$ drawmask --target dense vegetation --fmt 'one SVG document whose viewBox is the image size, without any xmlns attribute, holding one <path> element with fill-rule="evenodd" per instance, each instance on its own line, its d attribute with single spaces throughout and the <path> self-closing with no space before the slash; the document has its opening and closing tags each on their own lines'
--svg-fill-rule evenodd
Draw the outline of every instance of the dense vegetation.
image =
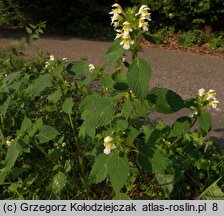
<svg viewBox="0 0 224 216">
<path fill-rule="evenodd" d="M 206 140 L 205 136 L 211 131 L 212 119 L 208 108 L 217 109 L 219 104 L 215 90 L 199 89 L 197 94 L 192 98 L 184 99 L 177 93 L 169 89 L 161 87 L 149 88 L 152 73 L 150 64 L 138 55 L 143 48 L 141 41 L 144 39 L 152 42 L 157 40 L 148 32 L 150 16 L 149 8 L 145 6 L 124 9 L 116 3 L 111 12 L 113 26 L 116 33 L 116 38 L 109 48 L 104 58 L 111 67 L 107 70 L 105 65 L 96 66 L 83 59 L 68 63 L 66 59 L 57 59 L 52 55 L 48 56 L 42 52 L 30 59 L 25 59 L 19 55 L 19 50 L 14 47 L 0 52 L 0 199 L 179 199 L 224 199 L 223 189 L 224 185 L 224 150 L 211 140 Z M 166 114 L 173 114 L 183 109 L 189 110 L 189 115 L 180 117 L 174 121 L 172 125 L 168 125 L 161 121 L 151 121 L 149 114 L 155 112 Z M 31 36 L 22 42 L 28 44 L 43 34 L 44 23 L 36 26 L 29 25 L 26 30 Z M 132 56 L 131 61 L 125 58 L 127 54 Z M 93 87 L 96 81 L 98 85 L 97 89 Z"/>
</svg>

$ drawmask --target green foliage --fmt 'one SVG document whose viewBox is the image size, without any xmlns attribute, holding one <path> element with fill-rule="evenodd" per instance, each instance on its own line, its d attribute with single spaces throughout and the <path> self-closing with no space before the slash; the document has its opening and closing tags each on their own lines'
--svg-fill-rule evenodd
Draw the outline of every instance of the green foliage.
<svg viewBox="0 0 224 216">
<path fill-rule="evenodd" d="M 142 50 L 141 39 L 145 37 L 150 40 L 158 41 L 150 34 L 136 27 L 134 41 L 130 49 L 123 50 L 119 40 L 115 41 L 106 53 L 105 58 L 111 66 L 111 72 L 108 72 L 107 67 L 90 65 L 84 59 L 66 64 L 66 59 L 60 60 L 51 55 L 49 59 L 42 53 L 32 59 L 24 59 L 20 57 L 15 49 L 0 52 L 0 171 L 1 199 L 133 199 L 137 198 L 150 199 L 210 199 L 223 198 L 223 170 L 224 165 L 223 150 L 211 141 L 205 138 L 211 129 L 212 122 L 207 107 L 211 106 L 215 109 L 214 98 L 215 93 L 212 89 L 206 93 L 202 88 L 194 98 L 184 99 L 172 90 L 160 87 L 148 88 L 151 77 L 151 67 L 146 61 L 138 57 L 138 53 Z M 158 112 L 169 115 L 184 109 L 188 110 L 191 117 L 185 116 L 179 117 L 170 126 L 161 121 L 152 121 L 148 116 L 153 112 Z M 131 63 L 127 62 L 124 58 L 130 50 L 132 58 Z M 97 83 L 99 87 L 94 89 L 92 83 Z"/>
<path fill-rule="evenodd" d="M 178 43 L 182 45 L 187 47 L 191 46 L 195 44 L 197 44 L 201 45 L 206 42 L 206 38 L 203 33 L 203 32 L 199 30 L 196 30 L 192 31 L 188 31 L 181 34 L 177 39 Z"/>
</svg>

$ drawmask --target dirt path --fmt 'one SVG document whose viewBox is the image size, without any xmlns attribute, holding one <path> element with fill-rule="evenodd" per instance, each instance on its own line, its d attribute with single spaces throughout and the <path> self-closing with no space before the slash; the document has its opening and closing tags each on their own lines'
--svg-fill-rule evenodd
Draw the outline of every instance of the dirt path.
<svg viewBox="0 0 224 216">
<path fill-rule="evenodd" d="M 153 73 L 150 85 L 152 87 L 156 86 L 169 88 L 175 91 L 184 98 L 194 97 L 197 93 L 198 89 L 203 88 L 207 90 L 212 89 L 216 90 L 217 94 L 217 98 L 220 102 L 220 111 L 215 111 L 211 110 L 213 121 L 213 131 L 208 135 L 219 143 L 224 145 L 224 59 L 217 59 L 216 57 L 207 55 L 201 55 L 180 51 L 176 51 L 157 48 L 145 48 L 141 56 L 143 58 L 151 63 Z M 79 59 L 81 57 L 86 57 L 89 63 L 99 65 L 104 63 L 102 56 L 106 51 L 111 42 L 104 42 L 74 38 L 65 36 L 47 36 L 35 42 L 28 48 L 27 53 L 29 55 L 34 54 L 42 49 L 46 50 L 51 54 L 53 54 L 59 58 L 67 57 L 70 61 Z M 4 47 L 10 44 L 14 38 L 18 37 L 20 35 L 13 34 L 6 37 L 0 35 L 0 47 Z M 152 114 L 152 118 L 156 119 L 161 118 L 170 123 L 178 116 L 178 113 L 174 115 L 166 115 Z M 186 113 L 185 111 L 181 111 L 180 114 Z"/>
</svg>

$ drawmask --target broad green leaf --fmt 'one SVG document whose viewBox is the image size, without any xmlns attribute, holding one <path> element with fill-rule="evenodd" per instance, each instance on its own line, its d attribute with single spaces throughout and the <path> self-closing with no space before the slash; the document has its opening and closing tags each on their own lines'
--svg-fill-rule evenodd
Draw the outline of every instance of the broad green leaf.
<svg viewBox="0 0 224 216">
<path fill-rule="evenodd" d="M 47 99 L 51 102 L 55 104 L 56 103 L 59 101 L 62 95 L 61 89 L 56 90 L 54 93 L 53 93 L 49 95 Z"/>
<path fill-rule="evenodd" d="M 64 102 L 62 108 L 64 112 L 68 114 L 72 114 L 73 113 L 72 109 L 74 105 L 73 99 L 71 98 L 67 98 Z"/>
<path fill-rule="evenodd" d="M 52 192 L 56 195 L 60 195 L 63 191 L 67 183 L 67 177 L 64 175 L 65 174 L 59 171 L 53 178 L 52 185 Z"/>
<path fill-rule="evenodd" d="M 114 116 L 116 109 L 116 104 L 113 100 L 112 98 L 105 96 L 101 96 L 96 94 L 88 97 L 81 103 L 80 107 L 82 112 L 82 116 L 81 116 L 84 120 L 84 121 L 80 128 L 80 135 L 83 134 L 92 129 L 94 129 L 98 126 L 104 126 L 110 123 Z"/>
<path fill-rule="evenodd" d="M 117 131 L 125 131 L 126 130 L 128 126 L 128 122 L 124 120 L 118 119 L 115 123 L 114 127 L 116 130 Z"/>
<path fill-rule="evenodd" d="M 197 120 L 200 126 L 206 133 L 207 134 L 211 128 L 212 122 L 211 116 L 210 113 L 203 111 L 200 113 L 201 114 L 197 116 Z"/>
<path fill-rule="evenodd" d="M 212 184 L 203 192 L 202 193 L 198 198 L 198 199 L 207 200 L 224 200 L 224 193 L 221 189 L 217 184 L 220 180 L 223 177 L 221 177 Z"/>
<path fill-rule="evenodd" d="M 137 96 L 142 100 L 145 98 L 148 92 L 149 80 L 150 82 L 151 74 L 151 68 L 149 64 L 144 60 L 140 59 L 137 59 L 129 66 L 127 75 L 128 81 L 128 82 L 130 88 L 136 96 Z"/>
<path fill-rule="evenodd" d="M 45 143 L 53 139 L 58 135 L 59 135 L 58 131 L 54 128 L 50 126 L 47 125 L 43 125 L 40 129 L 39 133 L 40 134 L 36 135 L 36 139 L 37 137 L 39 141 L 39 143 Z"/>
<path fill-rule="evenodd" d="M 149 103 L 153 109 L 155 111 L 166 114 L 174 113 L 184 108 L 185 108 L 185 104 L 181 97 L 179 95 L 172 91 L 168 89 L 164 88 L 160 88 L 154 87 L 156 88 L 151 89 L 147 97 Z"/>
<path fill-rule="evenodd" d="M 94 164 L 90 173 L 90 180 L 91 182 L 96 184 L 101 182 L 105 180 L 108 174 L 108 161 L 110 160 L 111 156 L 112 155 L 100 154 L 96 159 Z"/>
<path fill-rule="evenodd" d="M 166 43 L 162 40 L 154 36 L 150 35 L 149 35 L 146 33 L 143 34 L 143 35 L 145 39 L 149 42 L 153 44 L 164 44 Z"/>
<path fill-rule="evenodd" d="M 26 115 L 21 125 L 21 129 L 24 130 L 31 129 L 32 125 L 32 121 L 28 118 L 27 119 Z"/>
<path fill-rule="evenodd" d="M 128 129 L 126 133 L 127 135 L 126 142 L 128 146 L 133 146 L 135 140 L 141 132 L 141 131 L 133 127 L 132 127 L 128 128 Z"/>
<path fill-rule="evenodd" d="M 107 52 L 104 57 L 104 59 L 110 63 L 115 63 L 121 59 L 125 52 L 125 51 L 121 45 L 120 44 L 121 40 L 115 40 L 109 48 Z"/>
<path fill-rule="evenodd" d="M 32 34 L 32 29 L 26 26 L 25 27 L 25 28 L 28 34 Z"/>
<path fill-rule="evenodd" d="M 121 157 L 116 153 L 111 154 L 111 158 L 108 163 L 108 172 L 113 188 L 116 193 L 120 192 L 121 188 L 124 186 L 128 177 L 129 171 L 129 166 L 128 159 L 125 157 Z"/>
<path fill-rule="evenodd" d="M 82 81 L 81 81 L 83 85 L 87 85 L 88 84 L 92 81 L 97 78 L 97 74 L 98 75 L 96 71 L 91 72 L 93 73 L 88 74 L 88 76 Z"/>
<path fill-rule="evenodd" d="M 125 118 L 126 120 L 130 117 L 132 110 L 132 102 L 130 101 L 126 101 L 123 106 L 122 110 L 122 114 Z"/>
<path fill-rule="evenodd" d="M 65 161 L 64 168 L 65 172 L 67 173 L 71 171 L 74 165 L 74 160 L 71 160 L 69 159 Z"/>
<path fill-rule="evenodd" d="M 150 107 L 149 108 L 149 104 L 147 100 L 142 101 L 137 99 L 137 100 L 134 101 L 134 104 L 135 110 L 137 113 L 138 114 L 142 117 L 146 117 Z"/>
<path fill-rule="evenodd" d="M 8 147 L 7 153 L 5 159 L 2 163 L 3 163 L 4 167 L 1 171 L 0 174 L 0 184 L 4 183 L 5 179 L 10 172 L 16 161 L 20 154 L 23 150 L 23 149 L 17 141 L 18 140 L 16 140 L 12 142 L 11 146 Z"/>
<path fill-rule="evenodd" d="M 30 93 L 30 96 L 33 97 L 37 96 L 43 91 L 47 88 L 52 86 L 53 85 L 52 82 L 52 77 L 48 74 L 42 74 L 44 75 L 40 75 L 34 82 L 29 89 Z"/>
<path fill-rule="evenodd" d="M 185 117 L 181 117 L 176 120 L 172 126 L 171 131 L 169 135 L 169 137 L 177 137 L 184 134 L 188 132 L 191 127 L 191 118 L 189 117 L 183 116 Z"/>
<path fill-rule="evenodd" d="M 73 75 L 77 74 L 80 75 L 86 72 L 88 72 L 89 68 L 88 65 L 85 60 L 78 60 L 80 61 L 75 61 L 69 64 L 66 69 L 68 72 L 69 73 Z"/>
<path fill-rule="evenodd" d="M 113 200 L 130 200 L 130 197 L 127 195 L 123 193 L 119 193 L 115 195 L 112 199 Z"/>
<path fill-rule="evenodd" d="M 154 149 L 154 150 L 151 160 L 152 167 L 152 171 L 156 174 L 164 174 L 166 170 L 172 163 L 164 153 L 163 153 L 158 149 Z"/>
<path fill-rule="evenodd" d="M 113 86 L 113 81 L 111 77 L 111 75 L 107 74 L 103 74 L 99 79 L 101 83 L 104 87 L 105 88 L 112 88 Z"/>
</svg>

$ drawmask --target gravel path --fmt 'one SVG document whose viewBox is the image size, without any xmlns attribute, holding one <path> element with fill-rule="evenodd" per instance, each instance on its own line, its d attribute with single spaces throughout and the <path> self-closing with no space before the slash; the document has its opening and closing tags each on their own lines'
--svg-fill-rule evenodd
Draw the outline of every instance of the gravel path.
<svg viewBox="0 0 224 216">
<path fill-rule="evenodd" d="M 180 51 L 176 51 L 157 48 L 145 48 L 143 54 L 142 52 L 141 57 L 150 62 L 152 67 L 152 79 L 150 83 L 151 87 L 157 86 L 160 87 L 165 87 L 175 91 L 184 98 L 194 97 L 197 93 L 198 89 L 203 88 L 207 90 L 212 89 L 216 90 L 217 94 L 217 98 L 220 102 L 220 111 L 215 111 L 211 110 L 213 121 L 213 128 L 209 135 L 212 138 L 218 143 L 224 145 L 224 67 L 224 59 L 217 59 L 216 57 L 207 55 L 201 55 Z M 99 65 L 104 63 L 102 56 L 107 50 L 107 49 L 111 42 L 103 42 L 76 38 L 65 36 L 46 36 L 31 45 L 26 52 L 29 55 L 33 54 L 42 49 L 46 50 L 51 54 L 53 54 L 59 58 L 67 57 L 70 60 L 76 60 L 82 57 L 86 57 L 89 63 Z M 187 112 L 184 110 L 174 115 L 151 114 L 152 119 L 157 119 L 161 118 L 170 123 L 178 116 Z M 10 44 L 14 38 L 18 37 L 18 35 L 14 34 L 12 35 L 7 35 L 7 39 L 4 35 L 0 36 L 0 47 L 4 47 Z"/>
</svg>

